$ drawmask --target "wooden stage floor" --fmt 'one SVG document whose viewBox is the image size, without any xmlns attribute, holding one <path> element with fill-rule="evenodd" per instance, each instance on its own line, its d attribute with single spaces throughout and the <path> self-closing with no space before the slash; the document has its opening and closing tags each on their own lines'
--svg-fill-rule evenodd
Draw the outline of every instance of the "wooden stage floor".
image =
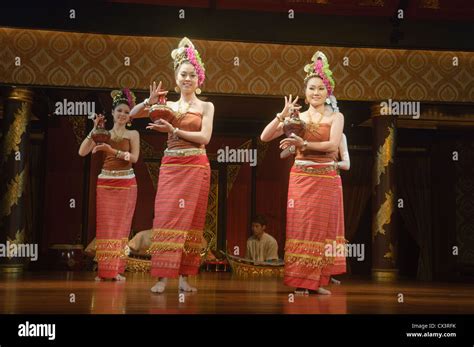
<svg viewBox="0 0 474 347">
<path fill-rule="evenodd" d="M 177 280 L 171 280 L 164 294 L 152 294 L 149 289 L 155 282 L 148 274 L 128 273 L 126 282 L 95 282 L 93 272 L 43 272 L 18 275 L 0 275 L 0 314 L 10 313 L 25 314 L 171 314 L 293 314 L 474 314 L 474 284 L 444 283 L 426 283 L 410 281 L 401 281 L 393 284 L 379 283 L 364 280 L 341 277 L 343 283 L 339 285 L 331 285 L 327 287 L 334 293 L 330 296 L 321 296 L 317 295 L 289 297 L 290 288 L 284 286 L 281 279 L 248 279 L 236 277 L 229 273 L 203 273 L 196 277 L 190 279 L 190 283 L 198 287 L 199 292 L 190 294 L 178 295 Z M 403 294 L 404 303 L 399 303 L 399 294 Z M 71 294 L 75 295 L 75 303 L 70 302 Z"/>
</svg>

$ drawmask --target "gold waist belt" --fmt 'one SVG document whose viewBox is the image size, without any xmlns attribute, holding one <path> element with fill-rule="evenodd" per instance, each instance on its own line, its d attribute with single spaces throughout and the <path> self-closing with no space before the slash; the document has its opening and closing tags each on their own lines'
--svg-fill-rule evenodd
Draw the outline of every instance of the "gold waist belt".
<svg viewBox="0 0 474 347">
<path fill-rule="evenodd" d="M 195 148 L 197 149 L 191 148 L 187 148 L 183 149 L 171 150 L 167 149 L 163 152 L 165 156 L 186 156 L 199 155 L 206 154 L 206 149 L 202 148 L 203 149 Z"/>
<path fill-rule="evenodd" d="M 335 170 L 336 170 L 339 175 L 339 170 L 336 165 L 332 165 L 321 167 L 315 167 L 306 165 L 296 164 L 295 163 L 295 168 L 296 168 L 306 173 L 315 174 L 326 174 Z"/>
<path fill-rule="evenodd" d="M 102 169 L 101 171 L 101 175 L 112 176 L 114 177 L 129 176 L 134 174 L 134 170 L 133 169 L 125 170 L 108 170 Z"/>
</svg>

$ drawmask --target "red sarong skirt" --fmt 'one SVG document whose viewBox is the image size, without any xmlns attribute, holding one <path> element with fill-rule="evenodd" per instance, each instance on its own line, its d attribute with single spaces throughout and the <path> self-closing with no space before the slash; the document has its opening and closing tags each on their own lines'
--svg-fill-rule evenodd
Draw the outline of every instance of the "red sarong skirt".
<svg viewBox="0 0 474 347">
<path fill-rule="evenodd" d="M 316 290 L 321 286 L 327 285 L 331 275 L 344 273 L 346 265 L 345 260 L 345 253 L 336 252 L 345 246 L 344 229 L 344 222 L 341 178 L 335 169 L 330 169 L 322 174 L 316 173 L 321 171 L 321 166 L 307 166 L 303 167 L 294 165 L 290 172 L 288 196 L 285 254 L 284 284 L 289 286 Z"/>
<path fill-rule="evenodd" d="M 185 156 L 164 156 L 161 164 L 157 192 L 155 200 L 155 212 L 150 250 L 152 256 L 151 265 L 151 275 L 160 277 L 175 278 L 181 275 L 194 275 L 198 273 L 200 265 L 200 253 L 202 249 L 206 214 L 210 184 L 210 167 L 208 157 L 204 154 Z"/>
<path fill-rule="evenodd" d="M 128 243 L 128 238 L 130 231 L 136 203 L 137 195 L 137 185 L 135 177 L 131 178 L 98 178 L 97 183 L 96 206 L 97 215 L 96 220 L 96 259 L 98 263 L 98 276 L 104 278 L 113 278 L 119 274 L 125 272 L 126 260 L 125 248 Z"/>
</svg>

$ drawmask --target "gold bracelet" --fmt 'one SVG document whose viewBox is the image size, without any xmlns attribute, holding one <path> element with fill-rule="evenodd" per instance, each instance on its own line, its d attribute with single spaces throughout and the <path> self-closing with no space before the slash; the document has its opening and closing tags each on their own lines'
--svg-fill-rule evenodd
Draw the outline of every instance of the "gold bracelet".
<svg viewBox="0 0 474 347">
<path fill-rule="evenodd" d="M 276 119 L 277 118 L 279 122 L 284 122 L 284 118 L 282 121 L 281 117 L 281 113 L 277 113 L 276 115 Z"/>
<path fill-rule="evenodd" d="M 115 156 L 117 158 L 119 158 L 119 156 L 121 152 L 121 150 L 117 150 L 117 152 Z"/>
</svg>

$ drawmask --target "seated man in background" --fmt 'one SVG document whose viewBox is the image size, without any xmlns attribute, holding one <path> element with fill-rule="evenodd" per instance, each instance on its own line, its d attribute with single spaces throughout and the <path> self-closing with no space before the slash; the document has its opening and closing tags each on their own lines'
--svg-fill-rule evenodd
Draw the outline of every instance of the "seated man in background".
<svg viewBox="0 0 474 347">
<path fill-rule="evenodd" d="M 265 217 L 260 215 L 256 215 L 252 220 L 252 230 L 253 234 L 247 241 L 247 245 L 246 258 L 257 262 L 278 261 L 278 245 L 276 240 L 270 235 L 265 232 L 267 224 Z"/>
</svg>

